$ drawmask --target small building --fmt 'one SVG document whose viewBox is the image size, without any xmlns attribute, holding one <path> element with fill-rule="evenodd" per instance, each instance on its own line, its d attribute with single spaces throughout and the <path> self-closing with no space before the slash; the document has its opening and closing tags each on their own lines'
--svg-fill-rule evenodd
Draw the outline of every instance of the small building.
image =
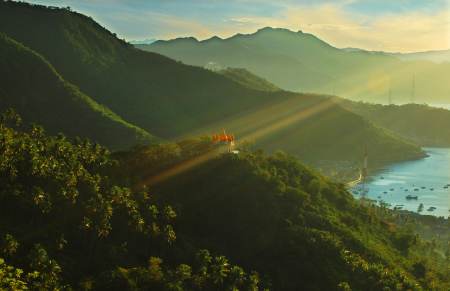
<svg viewBox="0 0 450 291">
<path fill-rule="evenodd" d="M 219 136 L 218 132 L 217 134 L 213 136 L 213 140 L 212 147 L 213 145 L 213 150 L 217 150 L 220 154 L 225 154 L 234 153 L 235 149 L 235 142 L 234 135 L 232 134 L 228 136 L 226 134 L 224 129 L 221 136 Z"/>
</svg>

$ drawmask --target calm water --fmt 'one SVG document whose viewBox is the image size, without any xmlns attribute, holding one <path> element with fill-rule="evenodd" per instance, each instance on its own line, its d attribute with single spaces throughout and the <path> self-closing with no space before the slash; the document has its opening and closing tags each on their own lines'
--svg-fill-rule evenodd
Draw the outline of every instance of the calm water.
<svg viewBox="0 0 450 291">
<path fill-rule="evenodd" d="M 431 156 L 420 160 L 397 163 L 388 165 L 385 169 L 376 174 L 371 175 L 374 180 L 366 185 L 369 189 L 367 198 L 378 200 L 382 200 L 391 204 L 391 209 L 397 205 L 404 204 L 403 209 L 412 211 L 416 211 L 420 203 L 424 203 L 424 210 L 420 213 L 438 216 L 444 216 L 446 219 L 450 214 L 450 186 L 448 189 L 442 188 L 450 183 L 450 148 L 422 148 Z M 417 195 L 419 199 L 409 199 L 404 198 L 408 195 Z M 430 207 L 436 207 L 435 211 L 426 211 Z M 354 188 L 362 187 L 362 184 L 357 184 Z M 361 195 L 353 195 L 357 198 Z M 420 189 L 415 192 L 414 189 Z M 388 193 L 384 194 L 385 190 Z M 434 190 L 429 189 L 434 188 Z"/>
</svg>

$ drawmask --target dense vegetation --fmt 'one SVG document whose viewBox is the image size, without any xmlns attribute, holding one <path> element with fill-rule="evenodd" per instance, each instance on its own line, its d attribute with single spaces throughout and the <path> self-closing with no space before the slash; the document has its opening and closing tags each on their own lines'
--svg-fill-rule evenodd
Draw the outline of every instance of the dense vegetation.
<svg viewBox="0 0 450 291">
<path fill-rule="evenodd" d="M 2 289 L 25 287 L 35 290 L 53 289 L 98 290 L 296 290 L 303 288 L 310 290 L 420 290 L 417 281 L 425 288 L 444 290 L 447 282 L 439 253 L 428 260 L 419 237 L 398 233 L 372 211 L 356 202 L 342 184 L 331 181 L 297 161 L 297 157 L 278 151 L 273 155 L 265 155 L 263 148 L 251 152 L 244 148 L 239 154 L 221 156 L 210 151 L 211 136 L 185 140 L 172 144 L 137 145 L 129 149 L 110 153 L 98 144 L 76 138 L 69 143 L 62 133 L 55 137 L 37 138 L 42 127 L 30 124 L 28 134 L 15 131 L 5 125 L 21 122 L 12 109 L 5 113 L 7 122 L 0 128 L 0 210 L 0 285 Z"/>
<path fill-rule="evenodd" d="M 0 198 L 0 285 L 2 289 L 25 287 L 35 290 L 48 289 L 111 290 L 296 290 L 303 288 L 310 290 L 420 290 L 417 281 L 425 288 L 444 288 L 449 280 L 442 267 L 446 264 L 438 251 L 439 244 L 423 244 L 418 236 L 398 233 L 374 213 L 385 213 L 385 208 L 372 207 L 372 211 L 355 201 L 342 184 L 331 181 L 297 161 L 297 157 L 278 151 L 273 155 L 265 155 L 261 148 L 251 152 L 244 148 L 238 155 L 219 156 L 210 150 L 211 136 L 185 140 L 172 144 L 137 145 L 129 149 L 110 153 L 98 144 L 76 138 L 69 143 L 62 133 L 55 137 L 38 138 L 42 127 L 30 124 L 28 134 L 15 131 L 8 126 L 22 119 L 10 109 L 5 114 L 7 122 L 1 127 Z M 433 255 L 428 259 L 430 249 Z"/>
<path fill-rule="evenodd" d="M 62 131 L 71 139 L 78 135 L 82 135 L 115 149 L 126 148 L 136 143 L 150 143 L 158 140 L 142 130 L 125 122 L 106 107 L 98 104 L 79 91 L 77 87 L 62 79 L 52 66 L 39 55 L 15 41 L 0 32 L 0 72 L 2 77 L 0 81 L 0 109 L 5 110 L 10 107 L 14 107 L 16 111 L 24 116 L 24 124 L 35 122 L 41 124 L 48 130 L 47 134 L 55 135 Z"/>
<path fill-rule="evenodd" d="M 414 140 L 422 146 L 450 146 L 450 111 L 445 109 L 431 107 L 425 104 L 384 105 L 360 102 L 355 102 L 339 98 L 336 98 L 335 101 L 343 107 L 360 115 L 380 126 L 391 130 Z"/>
<path fill-rule="evenodd" d="M 405 62 L 382 53 L 372 53 L 365 51 L 354 51 L 348 52 L 331 46 L 313 35 L 301 31 L 295 32 L 286 29 L 266 27 L 248 35 L 238 34 L 227 39 L 222 39 L 215 37 L 201 42 L 191 37 L 165 41 L 159 41 L 146 45 L 135 45 L 141 49 L 159 53 L 192 65 L 205 66 L 209 63 L 213 62 L 223 67 L 232 67 L 245 68 L 255 74 L 266 79 L 282 89 L 298 92 L 313 92 L 332 95 L 335 87 L 337 95 L 350 99 L 370 101 L 378 103 L 385 102 L 390 82 L 397 97 L 395 102 L 408 103 L 411 92 L 412 75 L 415 74 L 417 84 L 416 89 L 416 100 L 420 102 L 446 103 L 450 92 L 450 84 L 446 81 L 450 76 L 450 62 L 445 62 L 438 64 L 425 60 Z"/>
</svg>

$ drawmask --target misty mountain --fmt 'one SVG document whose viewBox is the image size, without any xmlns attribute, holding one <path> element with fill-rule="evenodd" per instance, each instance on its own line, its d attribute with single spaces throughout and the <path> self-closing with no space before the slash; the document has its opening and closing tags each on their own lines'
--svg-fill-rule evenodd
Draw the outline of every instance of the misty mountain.
<svg viewBox="0 0 450 291">
<path fill-rule="evenodd" d="M 389 161 L 421 156 L 422 152 L 419 146 L 377 126 L 362 117 L 343 108 L 322 96 L 281 91 L 273 92 L 253 89 L 252 87 L 201 67 L 186 65 L 159 54 L 142 51 L 121 40 L 90 18 L 66 9 L 49 9 L 24 3 L 8 2 L 0 4 L 0 31 L 39 54 L 68 82 L 76 86 L 94 101 L 107 107 L 124 121 L 138 127 L 155 136 L 170 141 L 217 132 L 225 128 L 239 139 L 255 139 L 258 147 L 264 147 L 271 153 L 279 149 L 299 155 L 304 161 L 325 159 L 350 160 L 360 156 L 365 144 L 371 144 L 371 153 L 377 154 L 380 161 Z M 257 45 L 230 42 L 230 46 L 249 47 L 262 54 L 270 53 L 270 49 Z M 279 55 L 283 58 L 294 59 L 287 56 Z"/>
<path fill-rule="evenodd" d="M 154 39 L 153 37 L 152 39 L 140 40 L 141 41 L 137 40 L 132 40 L 128 42 L 131 44 L 150 44 L 158 40 Z"/>
<path fill-rule="evenodd" d="M 368 51 L 371 53 L 383 53 L 387 55 L 393 56 L 403 61 L 424 60 L 428 60 L 439 64 L 443 62 L 450 62 L 450 48 L 449 50 L 429 51 L 418 52 L 410 53 L 401 53 L 397 52 L 397 53 L 378 51 Z M 349 47 L 341 49 L 347 51 L 366 51 L 362 49 Z"/>
<path fill-rule="evenodd" d="M 363 100 L 381 103 L 386 103 L 387 95 L 391 84 L 397 103 L 405 103 L 410 101 L 412 79 L 414 73 L 416 78 L 415 90 L 416 102 L 422 102 L 447 103 L 450 92 L 450 84 L 446 81 L 450 76 L 450 68 L 446 63 L 438 64 L 425 60 L 405 62 L 383 53 L 372 53 L 360 50 L 352 51 L 346 51 L 331 46 L 313 35 L 284 29 L 266 27 L 248 35 L 238 34 L 227 39 L 221 39 L 217 37 L 202 41 L 198 41 L 194 38 L 180 38 L 168 41 L 158 41 L 149 45 L 135 45 L 140 49 L 160 53 L 192 65 L 204 66 L 212 62 L 225 68 L 229 66 L 244 68 L 263 78 L 283 89 L 299 92 L 314 92 L 324 94 L 333 94 L 354 100 Z"/>
</svg>

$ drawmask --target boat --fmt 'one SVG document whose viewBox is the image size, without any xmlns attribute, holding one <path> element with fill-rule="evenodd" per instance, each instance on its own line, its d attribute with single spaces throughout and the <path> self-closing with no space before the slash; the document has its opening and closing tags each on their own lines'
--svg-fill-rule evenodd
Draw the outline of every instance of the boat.
<svg viewBox="0 0 450 291">
<path fill-rule="evenodd" d="M 406 199 L 418 199 L 418 196 L 412 195 L 408 195 L 407 194 Z"/>
<path fill-rule="evenodd" d="M 414 191 L 419 191 L 419 189 L 417 188 L 415 188 Z"/>
<path fill-rule="evenodd" d="M 387 194 L 387 191 L 384 191 L 383 194 Z"/>
<path fill-rule="evenodd" d="M 384 177 L 380 177 L 380 179 L 384 179 Z"/>
<path fill-rule="evenodd" d="M 381 198 L 381 196 L 376 197 L 379 198 Z"/>
<path fill-rule="evenodd" d="M 435 207 L 429 207 L 429 209 L 431 209 L 435 210 L 437 208 Z"/>
<path fill-rule="evenodd" d="M 396 207 L 403 206 L 405 205 L 396 205 Z"/>
<path fill-rule="evenodd" d="M 426 189 L 426 187 L 421 187 L 422 189 Z"/>
<path fill-rule="evenodd" d="M 408 189 L 403 190 L 406 191 L 408 191 Z"/>
<path fill-rule="evenodd" d="M 391 187 L 390 191 L 394 191 L 393 187 L 392 189 Z"/>
<path fill-rule="evenodd" d="M 403 187 L 400 187 L 400 189 L 403 189 Z"/>
<path fill-rule="evenodd" d="M 354 191 L 351 193 L 355 194 L 359 194 L 359 192 L 358 191 Z"/>
<path fill-rule="evenodd" d="M 428 209 L 427 210 L 427 211 L 431 211 L 435 210 L 430 208 Z"/>
<path fill-rule="evenodd" d="M 446 189 L 449 187 L 447 186 L 442 187 L 445 189 Z"/>
<path fill-rule="evenodd" d="M 434 190 L 434 188 L 430 188 L 430 191 Z"/>
</svg>

